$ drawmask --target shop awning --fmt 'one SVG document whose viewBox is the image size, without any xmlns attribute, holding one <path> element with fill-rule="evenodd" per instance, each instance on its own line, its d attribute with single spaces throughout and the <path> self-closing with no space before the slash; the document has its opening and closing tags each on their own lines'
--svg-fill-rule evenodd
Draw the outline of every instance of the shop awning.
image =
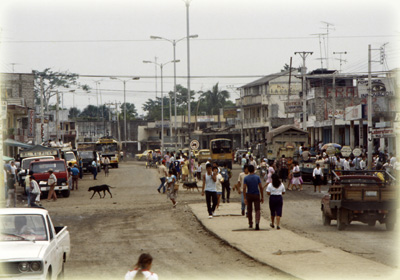
<svg viewBox="0 0 400 280">
<path fill-rule="evenodd" d="M 12 139 L 6 139 L 3 143 L 8 146 L 19 147 L 27 149 L 25 148 L 31 148 L 32 146 L 28 144 L 23 143 Z"/>
</svg>

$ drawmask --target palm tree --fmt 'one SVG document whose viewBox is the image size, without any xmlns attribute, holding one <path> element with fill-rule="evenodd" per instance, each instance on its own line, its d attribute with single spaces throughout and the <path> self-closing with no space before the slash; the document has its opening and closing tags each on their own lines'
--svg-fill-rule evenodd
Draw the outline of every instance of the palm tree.
<svg viewBox="0 0 400 280">
<path fill-rule="evenodd" d="M 230 96 L 229 92 L 225 90 L 220 90 L 217 82 L 217 84 L 213 86 L 212 90 L 209 90 L 205 92 L 201 93 L 200 98 L 204 100 L 204 102 L 206 105 L 207 110 L 206 112 L 211 115 L 218 112 L 219 109 L 223 107 L 229 98 Z"/>
</svg>

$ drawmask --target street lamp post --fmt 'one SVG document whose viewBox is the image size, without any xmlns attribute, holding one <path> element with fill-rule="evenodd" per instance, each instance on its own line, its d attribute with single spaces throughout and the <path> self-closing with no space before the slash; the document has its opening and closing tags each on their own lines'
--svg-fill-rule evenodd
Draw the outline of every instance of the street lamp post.
<svg viewBox="0 0 400 280">
<path fill-rule="evenodd" d="M 188 38 L 197 38 L 198 36 L 197 34 L 195 35 L 186 36 L 178 40 L 173 39 L 173 40 L 158 36 L 150 36 L 151 39 L 158 39 L 170 42 L 173 46 L 173 61 L 176 61 L 176 44 L 181 41 Z M 177 92 L 176 85 L 176 62 L 174 62 L 174 132 L 175 136 L 177 139 L 177 109 L 176 90 Z M 175 150 L 177 150 L 177 140 L 176 138 L 175 140 Z M 172 132 L 171 135 L 172 137 Z"/>
<path fill-rule="evenodd" d="M 139 77 L 134 77 L 130 79 L 126 80 L 121 79 L 114 77 L 110 77 L 110 79 L 113 79 L 118 80 L 123 82 L 124 101 L 124 148 L 126 152 L 127 138 L 127 128 L 126 111 L 126 82 L 132 80 L 138 80 L 141 78 Z"/>
<path fill-rule="evenodd" d="M 173 63 L 180 62 L 180 60 L 172 60 L 165 63 L 158 63 L 154 61 L 148 61 L 144 60 L 143 63 L 151 63 L 159 66 L 160 67 L 161 83 L 161 152 L 163 155 L 164 151 L 164 121 L 163 102 L 163 67 L 167 64 L 173 62 Z"/>
</svg>

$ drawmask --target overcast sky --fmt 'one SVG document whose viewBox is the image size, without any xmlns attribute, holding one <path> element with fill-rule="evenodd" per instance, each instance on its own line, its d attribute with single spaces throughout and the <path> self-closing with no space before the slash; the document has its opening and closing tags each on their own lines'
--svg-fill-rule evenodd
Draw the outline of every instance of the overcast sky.
<svg viewBox="0 0 400 280">
<path fill-rule="evenodd" d="M 190 5 L 190 35 L 198 34 L 198 38 L 190 40 L 191 86 L 192 90 L 209 90 L 217 81 L 222 89 L 232 86 L 239 87 L 262 76 L 277 72 L 293 57 L 293 66 L 298 67 L 303 62 L 296 51 L 314 51 L 313 55 L 308 57 L 306 62 L 308 70 L 320 68 L 321 64 L 320 44 L 317 34 L 327 32 L 325 22 L 330 23 L 329 40 L 325 36 L 321 41 L 322 51 L 329 50 L 329 68 L 339 70 L 339 56 L 332 52 L 348 52 L 341 57 L 348 62 L 343 62 L 342 71 L 347 73 L 367 71 L 368 43 L 378 50 L 385 42 L 387 65 L 373 64 L 373 71 L 392 69 L 398 66 L 400 50 L 398 46 L 400 26 L 399 17 L 400 7 L 398 0 L 372 1 L 368 0 L 302 1 L 230 0 L 191 0 Z M 1 50 L 0 72 L 30 73 L 33 69 L 42 70 L 46 68 L 63 71 L 67 70 L 82 75 L 105 76 L 97 78 L 81 78 L 79 82 L 89 84 L 93 89 L 91 94 L 76 93 L 75 105 L 82 109 L 90 103 L 95 104 L 101 101 L 96 98 L 94 80 L 100 80 L 102 102 L 123 101 L 122 82 L 106 78 L 110 76 L 136 76 L 143 77 L 138 81 L 127 82 L 127 102 L 135 103 L 141 114 L 143 101 L 155 97 L 155 70 L 154 64 L 144 64 L 142 60 L 153 60 L 157 56 L 159 62 L 164 63 L 172 60 L 173 48 L 170 42 L 149 39 L 151 35 L 174 39 L 186 37 L 186 9 L 184 0 L 128 0 L 101 1 L 97 0 L 63 1 L 32 1 L 2 0 L 0 4 Z M 177 76 L 187 76 L 187 55 L 186 41 L 182 40 L 176 47 L 177 59 L 182 60 L 177 65 Z M 167 77 L 164 81 L 164 93 L 173 89 L 173 79 Z M 169 64 L 164 67 L 164 76 L 173 76 L 173 65 Z M 65 106 L 73 106 L 70 93 L 66 93 L 64 98 Z M 187 86 L 186 78 L 178 78 L 177 83 Z M 373 58 L 379 61 L 380 51 L 373 51 Z M 325 59 L 322 67 L 328 67 Z M 232 93 L 233 100 L 238 94 Z M 235 76 L 230 79 L 222 76 Z M 158 79 L 158 92 L 161 83 Z"/>
</svg>

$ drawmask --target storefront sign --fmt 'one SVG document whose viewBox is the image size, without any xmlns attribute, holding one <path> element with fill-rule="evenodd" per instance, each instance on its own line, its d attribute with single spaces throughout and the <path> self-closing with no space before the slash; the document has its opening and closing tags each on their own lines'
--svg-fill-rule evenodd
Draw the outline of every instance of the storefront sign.
<svg viewBox="0 0 400 280">
<path fill-rule="evenodd" d="M 292 100 L 288 102 L 284 102 L 285 109 L 285 113 L 295 113 L 302 112 L 303 110 L 303 104 L 302 100 L 298 99 L 296 100 Z"/>
<path fill-rule="evenodd" d="M 226 108 L 228 109 L 223 109 L 223 114 L 224 118 L 236 118 L 237 116 L 237 112 L 236 108 Z"/>
<path fill-rule="evenodd" d="M 29 110 L 28 113 L 29 122 L 28 125 L 28 137 L 32 138 L 34 135 L 34 122 L 35 114 L 35 110 Z"/>
<path fill-rule="evenodd" d="M 345 112 L 345 120 L 348 121 L 364 119 L 366 119 L 367 115 L 366 109 L 366 105 L 362 104 L 360 104 L 360 105 L 348 107 L 346 107 Z"/>
<path fill-rule="evenodd" d="M 340 152 L 341 152 L 342 156 L 347 157 L 349 157 L 351 155 L 352 151 L 352 150 L 350 146 L 343 146 Z"/>
<path fill-rule="evenodd" d="M 373 129 L 372 132 L 372 137 L 375 138 L 380 138 L 395 137 L 395 133 L 394 128 L 379 128 L 377 129 Z"/>
</svg>

